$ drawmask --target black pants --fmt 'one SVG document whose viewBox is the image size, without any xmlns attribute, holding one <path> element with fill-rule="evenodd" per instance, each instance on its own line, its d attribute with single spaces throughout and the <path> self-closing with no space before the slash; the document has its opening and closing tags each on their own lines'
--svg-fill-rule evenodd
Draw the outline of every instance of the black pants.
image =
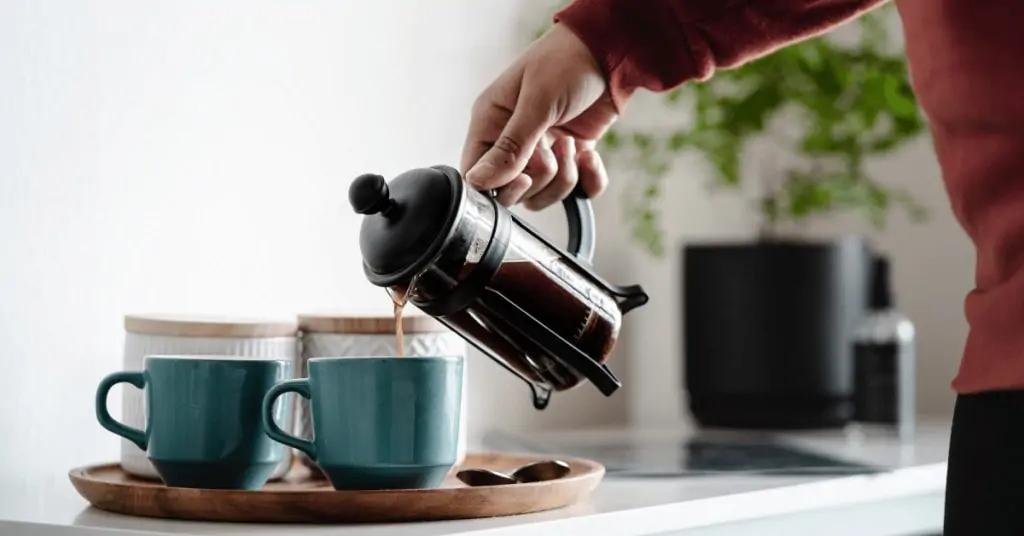
<svg viewBox="0 0 1024 536">
<path fill-rule="evenodd" d="M 958 396 L 954 412 L 949 456 L 945 505 L 944 536 L 1012 536 L 1024 535 L 1024 391 L 1002 391 Z"/>
</svg>

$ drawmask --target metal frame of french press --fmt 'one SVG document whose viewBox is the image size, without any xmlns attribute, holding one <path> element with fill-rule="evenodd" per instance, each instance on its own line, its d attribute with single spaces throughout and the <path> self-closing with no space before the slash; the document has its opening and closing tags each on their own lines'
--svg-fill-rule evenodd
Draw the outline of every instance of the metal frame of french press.
<svg viewBox="0 0 1024 536">
<path fill-rule="evenodd" d="M 559 254 L 561 260 L 593 284 L 615 298 L 619 309 L 623 315 L 633 309 L 646 304 L 649 298 L 640 285 L 618 286 L 607 282 L 593 272 L 589 265 L 594 249 L 594 217 L 592 208 L 583 191 L 578 186 L 563 203 L 569 223 L 569 242 L 567 250 L 554 245 L 527 223 L 508 210 L 501 210 L 494 196 L 489 197 L 495 216 L 495 225 L 489 242 L 475 270 L 447 294 L 436 299 L 420 301 L 411 298 L 411 303 L 451 329 L 456 329 L 446 317 L 462 312 L 471 305 L 507 319 L 515 325 L 533 327 L 519 330 L 535 344 L 551 350 L 550 357 L 589 380 L 606 396 L 613 394 L 622 384 L 606 365 L 598 362 L 497 291 L 490 288 L 489 283 L 504 260 L 509 244 L 513 225 L 518 225 L 535 239 Z M 550 402 L 552 389 L 537 384 L 499 358 L 479 340 L 468 334 L 463 334 L 469 343 L 529 385 L 532 391 L 534 408 L 544 410 Z M 447 166 L 433 166 L 454 181 L 463 182 L 456 170 Z M 494 330 L 491 326 L 477 320 L 485 329 Z M 574 356 L 570 361 L 561 356 Z"/>
</svg>

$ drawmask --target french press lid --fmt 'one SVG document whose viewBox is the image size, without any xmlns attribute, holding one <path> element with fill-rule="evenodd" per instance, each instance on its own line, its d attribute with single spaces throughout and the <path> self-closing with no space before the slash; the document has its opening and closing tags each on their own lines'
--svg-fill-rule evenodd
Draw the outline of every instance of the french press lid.
<svg viewBox="0 0 1024 536">
<path fill-rule="evenodd" d="M 441 166 L 408 170 L 388 182 L 381 175 L 365 174 L 356 178 L 349 191 L 349 201 L 355 212 L 365 215 L 359 238 L 365 274 L 372 284 L 385 287 L 406 281 L 424 269 L 443 247 L 451 231 L 459 209 L 460 177 Z"/>
<path fill-rule="evenodd" d="M 458 215 L 462 190 L 465 186 L 458 171 L 448 166 L 437 165 L 432 167 L 411 169 L 393 178 L 390 182 L 376 174 L 363 174 L 354 179 L 349 190 L 349 201 L 355 212 L 364 215 L 359 237 L 365 274 L 372 284 L 384 287 L 407 281 L 425 268 L 447 243 Z M 589 201 L 578 186 L 573 193 L 563 201 L 568 227 L 568 253 L 580 261 L 588 264 L 592 261 L 595 243 L 593 211 Z"/>
</svg>

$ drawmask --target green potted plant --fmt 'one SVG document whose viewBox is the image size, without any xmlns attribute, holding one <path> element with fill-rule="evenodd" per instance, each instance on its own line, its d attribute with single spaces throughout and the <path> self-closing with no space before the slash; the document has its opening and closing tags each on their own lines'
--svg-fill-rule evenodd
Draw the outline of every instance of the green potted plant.
<svg viewBox="0 0 1024 536">
<path fill-rule="evenodd" d="M 737 190 L 746 179 L 760 182 L 761 196 L 755 208 L 761 215 L 761 237 L 768 240 L 784 238 L 784 223 L 805 223 L 813 218 L 841 211 L 858 211 L 870 226 L 883 228 L 891 209 L 903 209 L 915 221 L 926 217 L 926 210 L 905 191 L 885 185 L 867 172 L 865 162 L 892 152 L 923 133 L 924 125 L 911 89 L 902 52 L 896 51 L 884 24 L 892 9 L 891 4 L 856 19 L 861 32 L 855 45 L 836 45 L 827 35 L 785 48 L 736 69 L 719 71 L 709 81 L 685 85 L 663 96 L 667 107 L 691 112 L 689 123 L 670 130 L 612 129 L 603 140 L 603 154 L 612 160 L 627 158 L 636 184 L 627 190 L 626 212 L 635 241 L 655 258 L 664 255 L 664 242 L 659 215 L 663 179 L 674 175 L 672 164 L 684 152 L 696 151 L 706 159 L 714 188 Z M 776 150 L 796 157 L 788 167 L 748 169 L 742 157 L 753 143 L 767 141 Z M 781 133 L 773 122 L 785 114 L 799 125 L 800 134 Z"/>
<path fill-rule="evenodd" d="M 871 250 L 860 236 L 810 241 L 788 230 L 838 212 L 857 212 L 870 227 L 883 228 L 892 210 L 904 210 L 914 221 L 926 218 L 926 210 L 905 191 L 889 186 L 868 172 L 867 162 L 897 150 L 923 133 L 925 127 L 910 86 L 904 58 L 886 28 L 894 9 L 889 4 L 857 19 L 859 34 L 850 44 L 838 44 L 831 34 L 790 46 L 735 69 L 718 71 L 709 81 L 687 84 L 661 96 L 665 107 L 684 118 L 672 128 L 614 128 L 603 139 L 602 155 L 632 182 L 624 190 L 624 213 L 636 245 L 655 258 L 664 257 L 665 241 L 660 219 L 664 180 L 685 180 L 696 173 L 672 167 L 684 153 L 698 153 L 707 164 L 705 173 L 714 189 L 739 192 L 742 186 L 757 186 L 755 209 L 761 225 L 756 239 L 732 243 L 683 244 L 683 299 L 687 389 L 691 411 L 701 424 L 784 427 L 845 424 L 852 386 L 848 337 L 866 309 Z M 774 167 L 750 161 L 751 148 L 757 146 L 777 156 Z"/>
</svg>

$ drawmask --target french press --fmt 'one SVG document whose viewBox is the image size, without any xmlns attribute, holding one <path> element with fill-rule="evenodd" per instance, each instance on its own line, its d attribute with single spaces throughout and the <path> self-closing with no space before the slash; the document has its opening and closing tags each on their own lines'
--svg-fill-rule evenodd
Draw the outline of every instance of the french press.
<svg viewBox="0 0 1024 536">
<path fill-rule="evenodd" d="M 587 379 L 608 397 L 622 385 L 605 363 L 617 339 L 623 314 L 648 302 L 648 296 L 639 285 L 621 287 L 607 283 L 591 270 L 595 236 L 593 206 L 579 187 L 562 202 L 568 216 L 569 246 L 563 251 L 489 195 L 469 187 L 455 168 L 440 165 L 406 171 L 388 182 L 381 175 L 367 174 L 356 177 L 349 189 L 349 202 L 356 213 L 363 214 L 359 239 L 365 275 L 372 284 L 386 288 L 397 304 L 410 303 L 449 327 L 475 347 L 531 386 L 534 408 L 545 409 L 553 391 L 565 391 Z"/>
</svg>

